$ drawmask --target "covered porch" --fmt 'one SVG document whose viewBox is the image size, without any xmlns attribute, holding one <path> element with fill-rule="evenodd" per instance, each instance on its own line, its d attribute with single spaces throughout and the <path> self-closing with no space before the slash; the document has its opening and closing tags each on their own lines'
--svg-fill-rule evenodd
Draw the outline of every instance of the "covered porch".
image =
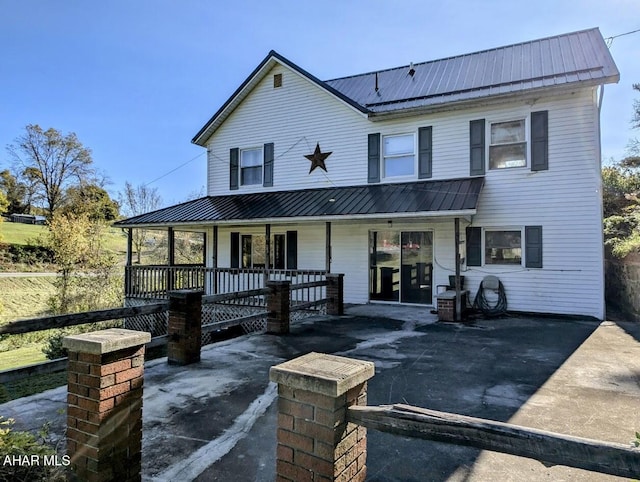
<svg viewBox="0 0 640 482">
<path fill-rule="evenodd" d="M 292 285 L 313 283 L 334 270 L 345 274 L 345 301 L 352 303 L 385 302 L 432 304 L 440 286 L 451 286 L 448 276 L 454 275 L 453 289 L 461 290 L 460 275 L 463 253 L 461 249 L 461 220 L 466 225 L 472 223 L 484 179 L 478 177 L 453 180 L 371 185 L 205 197 L 119 222 L 115 224 L 128 230 L 130 240 L 134 229 L 161 229 L 167 232 L 167 263 L 162 265 L 135 265 L 132 261 L 131 241 L 126 269 L 125 290 L 127 298 L 165 297 L 171 289 L 201 289 L 208 295 L 263 288 L 269 280 L 290 280 Z M 176 262 L 175 233 L 181 231 L 202 232 L 202 254 L 200 263 L 186 265 Z"/>
</svg>

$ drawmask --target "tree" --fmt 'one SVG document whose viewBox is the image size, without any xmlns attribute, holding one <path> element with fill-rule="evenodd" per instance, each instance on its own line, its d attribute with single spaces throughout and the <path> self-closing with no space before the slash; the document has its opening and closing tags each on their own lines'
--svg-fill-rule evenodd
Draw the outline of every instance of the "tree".
<svg viewBox="0 0 640 482">
<path fill-rule="evenodd" d="M 632 121 L 634 128 L 640 128 L 640 100 L 636 99 L 635 99 L 633 103 L 633 107 L 634 111 Z M 633 84 L 632 88 L 637 91 L 640 92 L 640 83 L 635 83 L 637 84 Z"/>
<path fill-rule="evenodd" d="M 65 194 L 64 204 L 61 209 L 63 213 L 77 215 L 86 214 L 90 221 L 113 221 L 117 219 L 119 215 L 119 204 L 111 198 L 106 190 L 99 186 L 94 184 L 86 184 L 82 185 L 69 187 Z"/>
<path fill-rule="evenodd" d="M 114 276 L 117 264 L 114 256 L 105 249 L 103 235 L 107 225 L 101 222 L 92 222 L 86 213 L 75 215 L 66 215 L 60 212 L 55 215 L 49 224 L 49 231 L 44 244 L 52 250 L 58 269 L 59 276 L 55 282 L 56 292 L 49 300 L 50 309 L 56 314 L 92 310 L 120 305 L 121 278 Z"/>
<path fill-rule="evenodd" d="M 135 187 L 127 181 L 124 189 L 120 196 L 120 203 L 123 210 L 126 215 L 131 217 L 143 214 L 158 209 L 162 202 L 161 197 L 155 188 L 151 188 L 146 185 L 139 185 Z M 132 247 L 136 255 L 138 264 L 141 264 L 141 254 L 142 250 L 145 245 L 149 235 L 148 230 L 142 229 L 134 229 L 132 233 Z"/>
<path fill-rule="evenodd" d="M 8 203 L 7 212 L 11 214 L 15 213 L 20 214 L 29 213 L 30 209 L 30 200 L 27 187 L 24 183 L 20 181 L 7 169 L 0 172 L 0 191 L 4 193 Z"/>
<path fill-rule="evenodd" d="M 50 128 L 45 131 L 39 125 L 26 125 L 24 134 L 15 139 L 15 144 L 8 145 L 8 151 L 17 167 L 17 171 L 35 188 L 35 193 L 44 203 L 49 219 L 52 219 L 56 211 L 63 202 L 65 189 L 73 184 L 81 184 L 85 182 L 90 182 L 95 174 L 92 164 L 91 151 L 83 146 L 74 132 L 64 135 L 56 129 Z"/>
<path fill-rule="evenodd" d="M 623 257 L 632 252 L 640 249 L 640 144 L 637 139 L 632 139 L 628 149 L 630 155 L 617 163 L 602 168 L 604 230 L 605 242 L 611 249 L 614 256 Z M 635 100 L 633 105 L 634 111 L 632 122 L 635 128 L 640 128 L 640 101 Z M 633 89 L 640 91 L 640 84 L 634 84 Z"/>
</svg>

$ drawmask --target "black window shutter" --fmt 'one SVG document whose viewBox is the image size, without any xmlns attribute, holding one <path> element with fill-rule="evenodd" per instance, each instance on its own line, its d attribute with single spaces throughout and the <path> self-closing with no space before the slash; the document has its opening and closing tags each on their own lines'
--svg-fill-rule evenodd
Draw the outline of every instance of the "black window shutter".
<svg viewBox="0 0 640 482">
<path fill-rule="evenodd" d="M 286 265 L 287 269 L 297 269 L 297 231 L 286 231 L 286 245 L 287 255 L 286 253 L 287 260 Z"/>
<path fill-rule="evenodd" d="M 230 190 L 238 190 L 239 172 L 239 148 L 231 148 L 230 151 Z"/>
<path fill-rule="evenodd" d="M 376 183 L 380 182 L 380 134 L 378 133 L 368 135 L 368 183 Z"/>
<path fill-rule="evenodd" d="M 533 171 L 548 170 L 548 111 L 531 112 L 531 113 L 531 170 Z"/>
<path fill-rule="evenodd" d="M 525 266 L 528 268 L 543 268 L 542 249 L 542 226 L 525 226 Z"/>
<path fill-rule="evenodd" d="M 230 257 L 230 268 L 240 268 L 240 233 L 236 232 L 230 232 L 230 248 L 231 252 Z"/>
<path fill-rule="evenodd" d="M 470 175 L 472 176 L 485 174 L 485 119 L 476 120 L 470 121 Z"/>
<path fill-rule="evenodd" d="M 263 187 L 272 187 L 273 185 L 274 156 L 274 143 L 268 143 L 264 145 L 264 168 Z"/>
<path fill-rule="evenodd" d="M 482 229 L 479 227 L 466 227 L 466 262 L 467 266 L 481 266 L 482 258 Z"/>
<path fill-rule="evenodd" d="M 432 178 L 432 126 L 428 127 L 423 127 L 418 129 L 418 162 L 419 166 L 418 171 L 420 179 Z"/>
</svg>

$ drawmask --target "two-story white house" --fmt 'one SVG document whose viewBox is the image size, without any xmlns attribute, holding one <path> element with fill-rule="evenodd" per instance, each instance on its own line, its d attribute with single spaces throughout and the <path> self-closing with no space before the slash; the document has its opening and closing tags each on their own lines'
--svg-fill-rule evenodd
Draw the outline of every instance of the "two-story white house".
<svg viewBox="0 0 640 482">
<path fill-rule="evenodd" d="M 604 319 L 604 292 L 599 111 L 603 85 L 619 81 L 619 73 L 598 29 L 591 29 L 458 56 L 323 81 L 272 50 L 191 141 L 207 150 L 208 196 L 118 222 L 120 227 L 205 231 L 207 268 L 294 270 L 328 270 L 344 274 L 345 303 L 373 302 L 433 304 L 440 285 L 447 285 L 456 265 L 455 218 L 459 221 L 461 270 L 466 288 L 474 295 L 483 277 L 495 274 L 504 285 L 510 311 L 582 315 Z"/>
</svg>

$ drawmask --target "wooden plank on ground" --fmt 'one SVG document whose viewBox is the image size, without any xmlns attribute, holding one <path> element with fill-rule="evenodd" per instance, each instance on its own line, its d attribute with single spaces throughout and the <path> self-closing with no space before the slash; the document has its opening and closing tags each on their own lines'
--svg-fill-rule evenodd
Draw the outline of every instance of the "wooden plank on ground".
<svg viewBox="0 0 640 482">
<path fill-rule="evenodd" d="M 468 446 L 530 458 L 552 465 L 563 465 L 623 477 L 640 478 L 640 450 L 630 446 L 576 437 L 494 421 L 441 412 L 400 404 L 374 407 L 362 406 L 349 406 L 347 417 L 348 421 L 373 429 L 400 435 Z"/>
</svg>

